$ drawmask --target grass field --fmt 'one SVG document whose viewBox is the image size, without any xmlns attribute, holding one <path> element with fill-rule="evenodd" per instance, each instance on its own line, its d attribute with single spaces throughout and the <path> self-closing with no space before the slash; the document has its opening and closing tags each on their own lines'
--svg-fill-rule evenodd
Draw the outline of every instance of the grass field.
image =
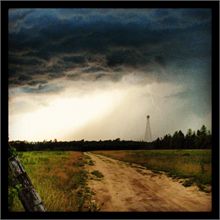
<svg viewBox="0 0 220 220">
<path fill-rule="evenodd" d="M 96 151 L 95 153 L 111 157 L 120 160 L 132 163 L 136 163 L 144 166 L 156 172 L 161 171 L 165 171 L 169 175 L 176 178 L 187 178 L 183 181 L 183 185 L 188 186 L 192 185 L 194 183 L 198 185 L 200 189 L 206 191 L 207 187 L 206 186 L 211 184 L 211 150 L 137 150 L 133 151 L 127 150 L 121 150 L 119 151 Z"/>
<path fill-rule="evenodd" d="M 91 174 L 86 171 L 85 166 L 93 166 L 94 162 L 86 155 L 80 152 L 69 151 L 44 151 L 42 152 L 27 152 L 19 153 L 19 158 L 21 161 L 31 179 L 33 184 L 40 195 L 47 211 L 97 211 L 97 208 L 91 200 L 93 193 L 87 185 L 88 176 L 91 175 L 102 178 L 101 173 L 95 170 Z M 206 191 L 210 190 L 211 178 L 211 150 L 137 150 L 133 151 L 127 150 L 121 150 L 117 151 L 95 151 L 94 153 L 103 155 L 131 163 L 134 163 L 142 165 L 155 172 L 164 171 L 169 175 L 175 178 L 185 178 L 182 185 L 189 186 L 193 184 L 197 184 L 201 190 Z M 19 199 L 15 196 L 12 206 L 12 211 L 24 211 Z"/>
<path fill-rule="evenodd" d="M 89 204 L 86 204 L 89 199 L 90 191 L 86 184 L 87 173 L 84 169 L 85 160 L 83 153 L 79 152 L 63 152 L 59 151 L 55 152 L 49 152 L 46 151 L 42 152 L 29 152 L 19 153 L 19 158 L 21 161 L 31 179 L 31 180 L 37 191 L 40 195 L 43 201 L 47 211 L 82 211 L 87 210 L 91 208 Z M 14 200 L 12 207 L 12 211 L 24 211 L 22 206 L 20 202 L 17 197 Z"/>
</svg>

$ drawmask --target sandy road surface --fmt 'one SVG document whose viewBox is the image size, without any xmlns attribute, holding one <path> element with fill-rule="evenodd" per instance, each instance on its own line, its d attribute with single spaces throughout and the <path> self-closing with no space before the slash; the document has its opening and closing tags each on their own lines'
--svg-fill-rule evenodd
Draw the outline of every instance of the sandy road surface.
<svg viewBox="0 0 220 220">
<path fill-rule="evenodd" d="M 91 153 L 85 153 L 95 162 L 95 166 L 88 166 L 87 168 L 90 172 L 94 170 L 98 170 L 105 176 L 100 180 L 90 179 L 88 183 L 90 188 L 95 192 L 94 199 L 101 208 L 100 211 L 211 211 L 211 194 L 199 191 L 196 186 L 185 187 L 180 183 L 178 181 L 166 176 L 165 174 L 156 174 L 140 166 L 136 165 L 132 166 L 124 162 L 112 159 L 111 158 Z"/>
</svg>

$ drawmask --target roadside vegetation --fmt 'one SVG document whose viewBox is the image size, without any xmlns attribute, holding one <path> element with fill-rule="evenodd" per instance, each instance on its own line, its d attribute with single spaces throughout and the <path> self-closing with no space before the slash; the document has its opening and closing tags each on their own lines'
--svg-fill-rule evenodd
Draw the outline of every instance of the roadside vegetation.
<svg viewBox="0 0 220 220">
<path fill-rule="evenodd" d="M 95 170 L 90 173 L 99 178 L 103 178 L 104 176 L 100 171 L 96 170 Z"/>
<path fill-rule="evenodd" d="M 84 167 L 86 161 L 82 152 L 69 152 L 67 151 L 63 152 L 59 151 L 53 152 L 27 152 L 19 153 L 19 157 L 24 167 L 37 191 L 40 195 L 44 203 L 45 207 L 47 211 L 95 211 L 95 207 L 91 200 L 92 193 L 90 189 L 87 185 L 88 174 Z M 10 203 L 10 207 L 11 211 L 24 211 L 24 210 L 16 194 L 16 189 L 13 195 L 11 192 Z"/>
<path fill-rule="evenodd" d="M 208 186 L 211 184 L 211 150 L 139 150 L 131 151 L 123 150 L 121 151 L 96 151 L 95 153 L 110 157 L 127 162 L 139 164 L 155 172 L 163 171 L 174 178 L 181 178 L 185 179 L 182 182 L 185 187 L 190 186 L 195 183 L 201 190 L 206 191 L 210 190 Z"/>
</svg>

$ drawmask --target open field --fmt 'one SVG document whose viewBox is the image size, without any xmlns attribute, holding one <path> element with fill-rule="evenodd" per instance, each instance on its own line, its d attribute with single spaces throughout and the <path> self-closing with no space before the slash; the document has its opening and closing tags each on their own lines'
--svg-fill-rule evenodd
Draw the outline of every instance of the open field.
<svg viewBox="0 0 220 220">
<path fill-rule="evenodd" d="M 201 190 L 210 190 L 205 185 L 211 184 L 211 150 L 137 150 L 133 151 L 127 150 L 123 150 L 121 151 L 96 151 L 95 153 L 107 156 L 116 159 L 132 163 L 136 163 L 141 165 L 155 172 L 160 171 L 165 171 L 166 173 L 174 178 L 188 178 L 182 183 L 186 186 L 189 186 L 195 183 L 199 186 Z"/>
<path fill-rule="evenodd" d="M 21 161 L 43 201 L 47 211 L 211 211 L 211 150 L 138 150 L 136 151 L 100 151 L 83 153 L 74 151 L 62 151 L 24 152 L 18 154 Z M 12 211 L 24 211 L 20 202 L 16 196 L 12 206 Z"/>
<path fill-rule="evenodd" d="M 47 211 L 73 211 L 84 210 L 86 201 L 90 192 L 86 185 L 87 173 L 83 168 L 85 162 L 83 158 L 83 153 L 79 152 L 63 152 L 59 151 L 55 152 L 48 152 L 27 152 L 19 153 L 19 157 L 22 163 L 31 179 L 33 184 L 40 195 L 43 201 Z M 17 197 L 16 197 L 13 203 L 12 210 L 15 211 L 23 211 L 23 207 Z M 90 207 L 87 205 L 87 209 Z"/>
</svg>

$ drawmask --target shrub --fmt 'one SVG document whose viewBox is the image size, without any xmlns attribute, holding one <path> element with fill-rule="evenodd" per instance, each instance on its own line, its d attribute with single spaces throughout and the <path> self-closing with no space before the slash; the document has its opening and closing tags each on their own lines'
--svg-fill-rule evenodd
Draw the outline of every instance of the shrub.
<svg viewBox="0 0 220 220">
<path fill-rule="evenodd" d="M 91 174 L 92 174 L 99 178 L 103 178 L 104 176 L 100 171 L 96 170 L 94 171 L 92 171 Z"/>
</svg>

